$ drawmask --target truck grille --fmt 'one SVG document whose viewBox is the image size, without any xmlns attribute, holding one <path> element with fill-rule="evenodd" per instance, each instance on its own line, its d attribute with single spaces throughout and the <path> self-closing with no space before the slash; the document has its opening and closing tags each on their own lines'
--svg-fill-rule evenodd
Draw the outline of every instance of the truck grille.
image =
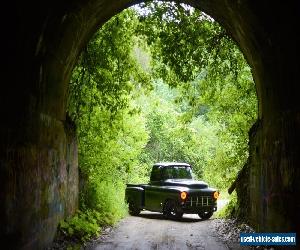
<svg viewBox="0 0 300 250">
<path fill-rule="evenodd" d="M 191 196 L 187 198 L 186 204 L 189 206 L 201 207 L 206 206 L 212 206 L 213 204 L 212 197 L 208 196 Z"/>
</svg>

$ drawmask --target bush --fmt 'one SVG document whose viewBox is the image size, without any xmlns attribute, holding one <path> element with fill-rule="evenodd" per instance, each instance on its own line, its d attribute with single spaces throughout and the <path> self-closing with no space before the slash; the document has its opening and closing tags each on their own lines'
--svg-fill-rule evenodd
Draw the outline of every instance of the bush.
<svg viewBox="0 0 300 250">
<path fill-rule="evenodd" d="M 101 231 L 101 228 L 99 223 L 100 213 L 97 212 L 93 210 L 87 210 L 83 212 L 79 211 L 78 211 L 76 215 L 71 218 L 68 219 L 60 222 L 59 229 L 60 232 L 64 235 L 68 237 L 77 239 L 78 240 L 83 242 L 91 238 L 91 237 L 99 235 Z"/>
<path fill-rule="evenodd" d="M 236 192 L 233 192 L 230 196 L 230 200 L 228 204 L 222 209 L 219 211 L 218 212 L 216 216 L 218 218 L 231 218 L 236 216 L 237 204 L 237 197 Z"/>
<path fill-rule="evenodd" d="M 108 180 L 100 182 L 94 181 L 87 183 L 84 198 L 84 203 L 82 207 L 82 211 L 79 210 L 73 217 L 60 222 L 59 230 L 65 237 L 84 242 L 93 237 L 98 236 L 101 232 L 101 227 L 115 224 L 120 219 L 124 217 L 127 213 L 127 206 L 124 200 L 124 194 L 125 186 L 121 181 L 114 183 L 111 181 Z"/>
<path fill-rule="evenodd" d="M 114 183 L 112 180 L 105 180 L 103 181 L 94 181 L 90 183 L 87 189 L 85 200 L 85 204 L 87 207 L 96 211 L 100 214 L 101 221 L 100 222 L 101 225 L 112 225 L 125 216 L 127 212 L 127 207 L 124 200 L 124 195 L 125 185 L 122 181 L 118 181 Z"/>
</svg>

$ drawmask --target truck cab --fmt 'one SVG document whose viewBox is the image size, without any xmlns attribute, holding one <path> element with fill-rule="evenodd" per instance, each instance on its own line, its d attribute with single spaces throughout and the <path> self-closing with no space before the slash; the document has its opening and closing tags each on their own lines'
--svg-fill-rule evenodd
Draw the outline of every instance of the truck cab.
<svg viewBox="0 0 300 250">
<path fill-rule="evenodd" d="M 217 209 L 217 200 L 219 195 L 219 191 L 213 188 L 208 187 L 208 184 L 202 181 L 198 181 L 193 178 L 192 168 L 188 163 L 168 162 L 154 164 L 152 170 L 149 184 L 127 184 L 125 195 L 125 198 L 128 203 L 130 215 L 138 215 L 143 210 L 153 211 L 163 213 L 168 218 L 181 218 L 184 213 L 193 214 L 198 214 L 203 219 L 209 219 Z"/>
</svg>

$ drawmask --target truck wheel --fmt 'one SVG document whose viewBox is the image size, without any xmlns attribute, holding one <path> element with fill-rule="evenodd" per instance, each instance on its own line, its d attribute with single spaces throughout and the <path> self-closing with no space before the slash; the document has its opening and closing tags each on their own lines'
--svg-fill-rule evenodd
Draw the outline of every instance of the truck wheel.
<svg viewBox="0 0 300 250">
<path fill-rule="evenodd" d="M 213 214 L 214 213 L 210 211 L 208 212 L 202 212 L 198 214 L 201 219 L 206 220 L 210 218 Z"/>
<path fill-rule="evenodd" d="M 134 203 L 135 202 L 129 201 L 128 203 L 129 213 L 130 215 L 135 216 L 139 215 L 140 213 L 140 209 L 137 207 L 136 206 Z"/>
<path fill-rule="evenodd" d="M 167 200 L 165 203 L 163 212 L 164 216 L 165 216 L 170 219 L 180 219 L 182 217 L 183 213 L 179 211 L 179 209 L 175 201 L 173 200 Z"/>
</svg>

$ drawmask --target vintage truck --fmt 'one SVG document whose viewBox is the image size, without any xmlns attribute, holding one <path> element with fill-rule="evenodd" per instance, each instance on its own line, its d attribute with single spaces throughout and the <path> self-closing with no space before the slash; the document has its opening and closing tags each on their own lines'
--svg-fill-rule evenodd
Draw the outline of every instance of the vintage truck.
<svg viewBox="0 0 300 250">
<path fill-rule="evenodd" d="M 191 214 L 198 214 L 201 219 L 209 219 L 217 209 L 217 200 L 219 196 L 219 190 L 207 186 L 209 185 L 202 181 L 195 181 L 192 175 L 192 169 L 190 165 L 186 163 L 168 162 L 154 164 L 152 170 L 149 184 L 141 184 L 137 185 L 133 184 L 127 184 L 125 195 L 125 198 L 128 204 L 129 212 L 132 215 L 138 215 L 142 210 L 146 210 L 164 213 L 162 214 L 168 218 L 177 219 L 181 218 L 184 213 Z"/>
</svg>

